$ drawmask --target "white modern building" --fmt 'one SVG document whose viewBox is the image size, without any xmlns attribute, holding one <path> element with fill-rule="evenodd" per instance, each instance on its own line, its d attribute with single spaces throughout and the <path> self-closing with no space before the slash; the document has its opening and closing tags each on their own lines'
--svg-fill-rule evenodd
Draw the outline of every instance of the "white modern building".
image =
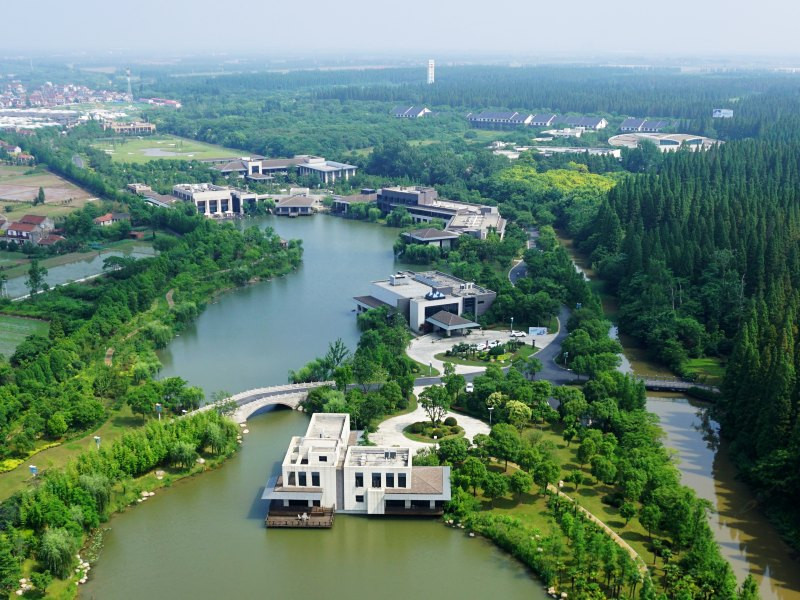
<svg viewBox="0 0 800 600">
<path fill-rule="evenodd" d="M 450 467 L 413 467 L 410 447 L 394 447 L 356 446 L 356 433 L 350 431 L 350 415 L 317 413 L 312 416 L 305 435 L 292 438 L 282 463 L 280 474 L 270 478 L 261 499 L 270 500 L 270 513 L 267 519 L 267 526 L 305 526 L 330 527 L 334 512 L 370 514 L 442 514 L 444 503 L 451 499 Z"/>
<path fill-rule="evenodd" d="M 229 187 L 205 183 L 201 184 L 180 184 L 173 186 L 173 196 L 185 202 L 190 202 L 194 204 L 198 212 L 208 217 L 224 218 L 244 214 L 246 204 L 254 204 L 258 198 L 256 194 Z"/>
<path fill-rule="evenodd" d="M 463 332 L 468 329 L 478 327 L 477 318 L 488 310 L 496 297 L 496 293 L 475 284 L 438 271 L 432 271 L 417 273 L 409 271 L 400 271 L 386 279 L 371 282 L 369 295 L 356 297 L 357 310 L 362 311 L 383 306 L 400 313 L 406 318 L 412 330 L 418 333 L 439 330 L 445 331 L 448 335 L 455 330 Z"/>
<path fill-rule="evenodd" d="M 210 159 L 203 161 L 212 164 L 212 168 L 226 175 L 234 174 L 255 181 L 262 181 L 271 179 L 275 174 L 286 174 L 292 169 L 296 169 L 298 175 L 308 175 L 316 177 L 323 183 L 334 183 L 338 180 L 343 179 L 347 180 L 356 174 L 358 167 L 351 165 L 327 160 L 322 157 L 307 155 L 297 155 L 292 158 L 285 158 L 265 159 L 261 157 L 243 157 L 234 160 L 228 159 Z"/>
</svg>

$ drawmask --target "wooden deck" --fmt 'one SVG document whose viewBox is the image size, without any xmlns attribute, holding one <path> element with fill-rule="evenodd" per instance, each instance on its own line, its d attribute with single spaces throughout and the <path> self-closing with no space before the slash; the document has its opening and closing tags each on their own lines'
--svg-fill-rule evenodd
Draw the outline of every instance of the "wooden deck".
<svg viewBox="0 0 800 600">
<path fill-rule="evenodd" d="M 302 507 L 288 507 L 290 508 L 272 509 L 270 510 L 265 520 L 266 527 L 271 528 L 331 528 L 334 520 L 334 513 L 332 509 L 326 508 L 313 507 L 309 509 Z"/>
</svg>

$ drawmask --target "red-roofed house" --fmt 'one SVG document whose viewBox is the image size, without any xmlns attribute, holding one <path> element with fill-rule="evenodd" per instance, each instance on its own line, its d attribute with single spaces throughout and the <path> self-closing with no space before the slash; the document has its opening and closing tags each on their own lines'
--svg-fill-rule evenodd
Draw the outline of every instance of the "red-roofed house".
<svg viewBox="0 0 800 600">
<path fill-rule="evenodd" d="M 28 242 L 38 244 L 42 238 L 47 237 L 54 228 L 52 220 L 46 217 L 35 215 L 24 215 L 19 221 L 11 223 L 6 227 L 5 236 L 6 240 L 21 244 Z"/>
<path fill-rule="evenodd" d="M 130 221 L 130 215 L 126 213 L 107 213 L 98 217 L 93 220 L 95 224 L 103 227 L 112 225 L 121 221 Z"/>
</svg>

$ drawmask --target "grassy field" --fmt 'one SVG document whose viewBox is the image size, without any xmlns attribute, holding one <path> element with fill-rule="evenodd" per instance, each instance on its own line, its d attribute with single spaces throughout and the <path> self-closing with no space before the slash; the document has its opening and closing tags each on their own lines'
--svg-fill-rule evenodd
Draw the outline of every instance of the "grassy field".
<svg viewBox="0 0 800 600">
<path fill-rule="evenodd" d="M 108 153 L 114 162 L 144 163 L 155 159 L 188 160 L 197 160 L 227 157 L 234 158 L 242 156 L 245 152 L 170 135 L 155 135 L 157 136 L 122 138 L 118 138 L 113 140 L 97 142 L 93 146 Z"/>
<path fill-rule="evenodd" d="M 725 374 L 725 365 L 721 359 L 717 357 L 707 357 L 703 358 L 691 359 L 687 362 L 686 367 L 688 371 L 696 375 L 699 381 L 713 385 L 720 385 Z"/>
<path fill-rule="evenodd" d="M 94 199 L 91 194 L 56 175 L 40 167 L 33 169 L 26 167 L 0 166 L 0 213 L 10 221 L 20 218 L 25 214 L 32 214 L 54 218 L 68 213 L 83 206 Z M 37 196 L 40 186 L 45 192 L 45 204 L 34 207 L 32 203 Z"/>
<path fill-rule="evenodd" d="M 17 346 L 30 335 L 37 334 L 46 336 L 49 330 L 49 326 L 48 322 L 34 319 L 5 315 L 0 315 L 0 355 L 6 357 L 10 357 L 14 352 Z"/>
<path fill-rule="evenodd" d="M 24 488 L 30 483 L 31 477 L 28 466 L 32 464 L 36 465 L 40 472 L 50 468 L 63 467 L 69 460 L 74 459 L 78 452 L 95 447 L 94 435 L 100 435 L 102 445 L 109 444 L 119 438 L 133 427 L 142 426 L 142 418 L 133 415 L 128 406 L 124 405 L 121 410 L 113 414 L 111 418 L 97 430 L 87 434 L 82 437 L 67 441 L 57 446 L 44 450 L 29 457 L 16 469 L 0 474 L 0 501 L 4 500 Z"/>
<path fill-rule="evenodd" d="M 584 474 L 584 483 L 576 490 L 573 484 L 565 483 L 562 491 L 578 501 L 581 506 L 588 510 L 617 533 L 649 564 L 652 560 L 647 533 L 635 517 L 627 525 L 617 509 L 602 502 L 603 497 L 612 491 L 611 487 L 597 481 L 589 472 L 589 466 L 580 467 L 577 457 L 578 444 L 573 442 L 569 448 L 561 435 L 561 424 L 554 426 L 546 425 L 541 428 L 537 427 L 527 429 L 522 435 L 534 436 L 538 444 L 546 444 L 553 448 L 551 452 L 556 462 L 561 465 L 561 479 L 565 480 L 572 471 L 579 470 Z M 546 532 L 554 526 L 546 508 L 545 499 L 534 486 L 532 492 L 517 498 L 510 493 L 495 500 L 493 506 L 490 501 L 478 494 L 484 509 L 497 513 L 511 515 Z M 504 471 L 504 463 L 494 463 L 491 469 L 500 472 Z M 508 474 L 512 473 L 516 467 L 509 463 Z"/>
</svg>

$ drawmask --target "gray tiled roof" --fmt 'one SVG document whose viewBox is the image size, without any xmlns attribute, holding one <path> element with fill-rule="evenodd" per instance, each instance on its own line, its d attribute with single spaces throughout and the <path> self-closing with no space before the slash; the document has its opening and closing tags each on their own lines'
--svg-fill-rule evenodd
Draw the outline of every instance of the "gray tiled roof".
<svg viewBox="0 0 800 600">
<path fill-rule="evenodd" d="M 575 127 L 595 128 L 602 122 L 602 117 L 569 116 L 568 116 L 560 118 L 560 122 Z"/>
<path fill-rule="evenodd" d="M 436 313 L 427 319 L 429 321 L 435 321 L 443 325 L 451 327 L 455 326 L 474 325 L 474 323 L 458 315 L 443 310 Z"/>
<path fill-rule="evenodd" d="M 520 113 L 513 111 L 501 111 L 497 112 L 493 111 L 483 111 L 476 114 L 469 115 L 469 120 L 484 120 L 488 119 L 499 120 L 510 120 Z"/>
</svg>

